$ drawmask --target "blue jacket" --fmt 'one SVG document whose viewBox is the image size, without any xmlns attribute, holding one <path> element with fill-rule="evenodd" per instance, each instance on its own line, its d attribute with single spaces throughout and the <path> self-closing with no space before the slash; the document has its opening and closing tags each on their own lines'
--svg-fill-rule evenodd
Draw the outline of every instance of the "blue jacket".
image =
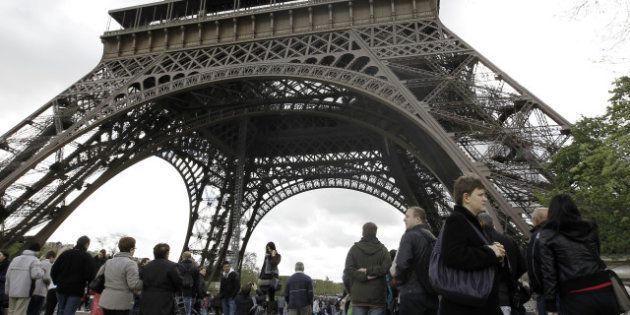
<svg viewBox="0 0 630 315">
<path fill-rule="evenodd" d="M 304 307 L 308 305 L 312 305 L 314 296 L 313 293 L 313 283 L 311 278 L 307 275 L 302 272 L 296 272 L 288 279 L 285 290 L 285 299 L 288 305 L 288 309 L 299 309 Z"/>
</svg>

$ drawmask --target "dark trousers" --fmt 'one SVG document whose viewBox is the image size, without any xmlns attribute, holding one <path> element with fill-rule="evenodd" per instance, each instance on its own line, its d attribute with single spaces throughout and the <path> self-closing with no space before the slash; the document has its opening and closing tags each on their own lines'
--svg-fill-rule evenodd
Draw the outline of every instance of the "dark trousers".
<svg viewBox="0 0 630 315">
<path fill-rule="evenodd" d="M 616 315 L 620 313 L 618 309 L 617 302 L 611 287 L 607 287 L 599 290 L 576 293 L 571 293 L 560 297 L 559 302 L 559 315 Z"/>
<path fill-rule="evenodd" d="M 47 293 L 45 304 L 45 315 L 53 315 L 55 309 L 57 305 L 57 300 L 56 289 L 49 289 Z"/>
<path fill-rule="evenodd" d="M 103 309 L 104 313 L 104 315 L 127 315 L 129 314 L 129 310 L 111 310 Z"/>
<path fill-rule="evenodd" d="M 33 295 L 30 300 L 29 303 L 27 311 L 27 315 L 40 315 L 42 309 L 44 305 L 45 298 L 46 297 L 37 295 Z"/>
<path fill-rule="evenodd" d="M 422 296 L 418 294 L 409 293 L 407 294 L 400 294 L 399 314 L 404 315 L 410 314 L 417 315 L 437 315 L 437 309 L 431 309 L 427 308 L 422 302 Z"/>
</svg>

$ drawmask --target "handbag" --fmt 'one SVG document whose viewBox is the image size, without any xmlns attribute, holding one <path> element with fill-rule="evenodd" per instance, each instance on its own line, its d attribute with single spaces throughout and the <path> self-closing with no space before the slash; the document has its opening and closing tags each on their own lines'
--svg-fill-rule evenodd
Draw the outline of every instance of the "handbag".
<svg viewBox="0 0 630 315">
<path fill-rule="evenodd" d="M 437 293 L 448 299 L 464 305 L 479 307 L 485 304 L 492 290 L 493 285 L 496 272 L 494 266 L 478 270 L 461 270 L 448 267 L 443 261 L 441 253 L 444 234 L 444 228 L 442 228 L 433 249 L 430 260 L 429 269 L 429 279 L 431 284 Z M 485 237 L 467 220 L 472 229 L 477 233 L 486 244 L 488 243 Z"/>
<path fill-rule="evenodd" d="M 621 311 L 624 313 L 630 311 L 630 297 L 623 283 L 616 273 L 612 270 L 607 270 L 612 284 L 613 291 L 619 307 L 619 311 Z"/>
<path fill-rule="evenodd" d="M 97 293 L 102 293 L 105 287 L 105 268 L 106 264 L 104 264 L 103 267 L 103 273 L 94 278 L 88 285 L 89 289 Z"/>
</svg>

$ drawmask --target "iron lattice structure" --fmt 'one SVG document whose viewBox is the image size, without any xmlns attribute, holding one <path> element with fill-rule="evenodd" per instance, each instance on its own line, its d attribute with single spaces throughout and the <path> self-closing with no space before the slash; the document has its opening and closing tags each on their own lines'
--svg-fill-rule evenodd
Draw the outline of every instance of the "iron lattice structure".
<svg viewBox="0 0 630 315">
<path fill-rule="evenodd" d="M 570 136 L 568 122 L 446 28 L 438 19 L 438 0 L 318 0 L 285 2 L 253 1 L 166 1 L 109 12 L 123 28 L 103 34 L 104 52 L 101 62 L 87 75 L 0 137 L 0 186 L 3 224 L 2 247 L 32 232 L 39 241 L 46 240 L 87 197 L 115 175 L 147 157 L 159 156 L 178 170 L 186 186 L 191 210 L 184 244 L 210 264 L 241 257 L 255 227 L 278 204 L 296 194 L 319 188 L 346 188 L 370 194 L 401 210 L 410 205 L 421 205 L 428 211 L 430 223 L 439 228 L 452 203 L 449 192 L 455 178 L 465 172 L 478 174 L 488 188 L 496 222 L 509 232 L 527 234 L 527 219 L 534 202 L 533 192 L 546 189 L 552 180 L 542 167 Z"/>
</svg>

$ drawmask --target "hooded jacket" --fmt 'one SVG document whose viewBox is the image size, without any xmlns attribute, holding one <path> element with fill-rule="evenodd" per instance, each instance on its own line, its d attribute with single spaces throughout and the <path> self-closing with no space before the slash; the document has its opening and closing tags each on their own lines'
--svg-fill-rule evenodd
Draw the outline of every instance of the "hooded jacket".
<svg viewBox="0 0 630 315">
<path fill-rule="evenodd" d="M 348 275 L 351 283 L 351 297 L 353 305 L 367 305 L 382 306 L 386 305 L 386 283 L 385 276 L 391 265 L 391 258 L 385 246 L 375 237 L 363 237 L 360 241 L 355 243 L 350 249 L 347 256 L 344 271 L 344 275 Z M 366 268 L 367 272 L 357 271 L 362 268 Z M 376 277 L 368 280 L 368 276 Z"/>
<path fill-rule="evenodd" d="M 542 229 L 540 233 L 540 258 L 543 289 L 548 310 L 553 311 L 555 308 L 557 296 L 562 293 L 561 289 L 569 280 L 573 281 L 586 276 L 593 275 L 605 270 L 606 266 L 600 258 L 600 243 L 596 224 L 588 221 L 578 221 L 567 224 L 559 224 L 555 222 L 548 222 Z M 584 283 L 585 287 L 591 285 L 591 283 Z"/>
</svg>

